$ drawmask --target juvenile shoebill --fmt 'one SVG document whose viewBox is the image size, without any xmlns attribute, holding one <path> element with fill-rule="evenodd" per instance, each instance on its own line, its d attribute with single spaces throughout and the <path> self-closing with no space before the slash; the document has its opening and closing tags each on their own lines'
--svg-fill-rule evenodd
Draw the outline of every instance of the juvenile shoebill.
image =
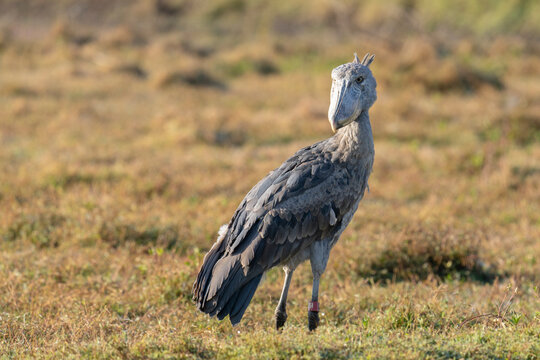
<svg viewBox="0 0 540 360">
<path fill-rule="evenodd" d="M 308 307 L 308 326 L 311 331 L 318 326 L 318 294 L 320 277 L 325 270 L 330 251 L 352 218 L 367 187 L 374 160 L 374 145 L 368 111 L 376 99 L 376 81 L 369 67 L 375 56 L 367 54 L 361 62 L 356 55 L 354 61 L 337 67 L 331 72 L 332 84 L 328 118 L 332 129 L 335 133 L 332 137 L 302 149 L 269 174 L 250 190 L 237 209 L 229 223 L 221 227 L 217 241 L 204 258 L 203 264 L 193 287 L 193 297 L 197 304 L 198 309 L 221 320 L 228 315 L 232 324 L 237 324 L 242 318 L 264 273 L 272 267 L 282 265 L 285 272 L 284 286 L 275 313 L 276 328 L 281 328 L 286 320 L 286 300 L 293 272 L 300 263 L 309 258 L 313 275 L 312 297 Z"/>
</svg>

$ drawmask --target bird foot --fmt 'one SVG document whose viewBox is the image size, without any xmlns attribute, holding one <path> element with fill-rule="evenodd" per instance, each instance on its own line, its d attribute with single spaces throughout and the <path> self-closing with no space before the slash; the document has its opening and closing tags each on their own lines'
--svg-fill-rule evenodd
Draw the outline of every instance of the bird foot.
<svg viewBox="0 0 540 360">
<path fill-rule="evenodd" d="M 319 323 L 319 315 L 318 311 L 308 311 L 308 327 L 310 331 L 312 331 L 316 329 L 318 327 Z"/>
<path fill-rule="evenodd" d="M 279 330 L 283 327 L 287 319 L 287 315 L 285 311 L 280 311 L 276 310 L 275 315 L 276 325 L 276 329 Z"/>
</svg>

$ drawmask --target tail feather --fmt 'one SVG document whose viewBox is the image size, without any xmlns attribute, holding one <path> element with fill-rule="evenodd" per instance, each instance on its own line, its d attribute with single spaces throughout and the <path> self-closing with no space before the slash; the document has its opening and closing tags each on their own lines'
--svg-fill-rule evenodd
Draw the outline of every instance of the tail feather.
<svg viewBox="0 0 540 360">
<path fill-rule="evenodd" d="M 227 302 L 239 287 L 240 288 L 245 278 L 240 265 L 237 261 L 231 271 L 230 269 L 229 276 L 221 283 L 216 285 L 215 278 L 212 279 L 209 286 L 209 291 L 213 291 L 212 295 L 207 294 L 205 298 L 213 300 L 205 307 L 201 310 L 212 316 L 216 315 L 225 306 Z M 217 269 L 216 273 L 224 270 L 221 269 Z"/>
<path fill-rule="evenodd" d="M 260 274 L 251 280 L 239 291 L 239 295 L 235 302 L 233 309 L 230 313 L 230 320 L 233 325 L 235 325 L 240 322 L 259 284 L 263 274 Z"/>
<path fill-rule="evenodd" d="M 217 313 L 217 317 L 219 320 L 223 320 L 228 314 L 230 314 L 232 309 L 238 298 L 240 294 L 240 291 L 236 291 L 233 295 L 228 301 L 226 305 Z"/>
<path fill-rule="evenodd" d="M 227 225 L 223 225 L 220 229 L 218 239 L 211 249 L 205 256 L 203 260 L 203 264 L 195 282 L 194 282 L 192 291 L 193 295 L 193 300 L 195 300 L 199 309 L 205 306 L 205 294 L 212 276 L 212 271 L 216 263 L 222 256 L 226 246 L 224 239 L 228 229 Z"/>
<path fill-rule="evenodd" d="M 242 264 L 241 257 L 242 253 L 225 255 L 226 245 L 224 240 L 226 232 L 226 228 L 222 233 L 220 229 L 220 236 L 217 241 L 204 259 L 203 264 L 193 287 L 193 298 L 196 302 L 198 309 L 212 316 L 216 315 L 220 320 L 229 315 L 232 324 L 234 325 L 240 321 L 251 300 L 265 270 L 256 264 Z M 262 247 L 256 246 L 250 257 L 261 253 Z"/>
</svg>

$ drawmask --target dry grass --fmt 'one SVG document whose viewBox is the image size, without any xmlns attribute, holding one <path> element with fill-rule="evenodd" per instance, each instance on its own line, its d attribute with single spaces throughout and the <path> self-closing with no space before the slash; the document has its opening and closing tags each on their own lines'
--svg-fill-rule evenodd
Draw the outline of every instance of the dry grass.
<svg viewBox="0 0 540 360">
<path fill-rule="evenodd" d="M 485 14 L 472 6 L 464 17 L 442 17 L 457 11 L 450 2 L 367 4 L 315 1 L 308 5 L 227 0 L 214 2 L 175 1 L 57 2 L 32 1 L 26 7 L 10 0 L 0 4 L 5 17 L 0 24 L 0 266 L 0 358 L 446 358 L 489 358 L 537 359 L 540 352 L 540 216 L 540 68 L 535 1 L 510 9 L 498 2 Z M 283 278 L 280 269 L 270 271 L 238 328 L 197 313 L 191 299 L 191 287 L 203 256 L 213 242 L 220 225 L 227 222 L 245 193 L 263 176 L 299 148 L 331 135 L 326 119 L 330 69 L 352 58 L 353 51 L 377 53 L 373 69 L 378 81 L 379 98 L 371 113 L 377 154 L 369 192 L 333 253 L 321 285 L 321 326 L 314 335 L 307 332 L 306 309 L 312 281 L 306 264 L 295 273 L 290 294 L 289 319 L 282 333 L 273 331 L 272 318 Z"/>
</svg>

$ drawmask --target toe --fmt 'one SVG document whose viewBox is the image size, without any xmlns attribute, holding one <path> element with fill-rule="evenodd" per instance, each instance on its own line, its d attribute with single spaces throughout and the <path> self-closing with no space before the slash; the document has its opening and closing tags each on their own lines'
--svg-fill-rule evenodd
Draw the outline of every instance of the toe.
<svg viewBox="0 0 540 360">
<path fill-rule="evenodd" d="M 284 312 L 277 312 L 275 313 L 276 325 L 276 329 L 278 329 L 278 330 L 283 327 L 287 319 L 287 314 Z"/>
</svg>

